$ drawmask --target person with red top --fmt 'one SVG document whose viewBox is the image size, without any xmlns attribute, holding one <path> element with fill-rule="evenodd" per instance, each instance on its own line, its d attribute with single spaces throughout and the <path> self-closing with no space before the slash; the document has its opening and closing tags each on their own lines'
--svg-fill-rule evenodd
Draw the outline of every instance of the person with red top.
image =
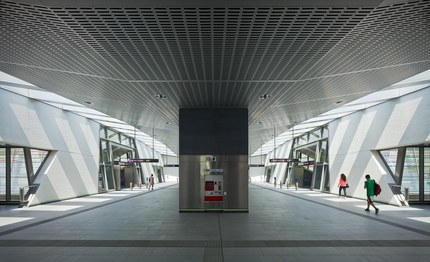
<svg viewBox="0 0 430 262">
<path fill-rule="evenodd" d="M 346 198 L 346 188 L 348 187 L 347 180 L 345 174 L 342 173 L 340 176 L 339 183 L 338 182 L 339 192 L 339 196 L 337 197 L 341 197 L 341 192 L 343 189 L 344 195 L 345 200 Z"/>
</svg>

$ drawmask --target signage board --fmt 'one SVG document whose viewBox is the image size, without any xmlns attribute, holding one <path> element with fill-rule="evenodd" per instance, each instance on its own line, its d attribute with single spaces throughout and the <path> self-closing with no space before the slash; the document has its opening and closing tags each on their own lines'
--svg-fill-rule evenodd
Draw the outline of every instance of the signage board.
<svg viewBox="0 0 430 262">
<path fill-rule="evenodd" d="M 272 163 L 290 163 L 299 162 L 299 160 L 297 159 L 281 158 L 275 158 L 268 160 Z"/>
<path fill-rule="evenodd" d="M 298 163 L 298 165 L 303 166 L 307 166 L 316 164 L 315 163 L 315 161 L 306 161 Z"/>
<path fill-rule="evenodd" d="M 158 163 L 159 161 L 159 159 L 148 159 L 144 158 L 142 159 L 131 159 L 127 160 L 127 162 L 132 163 Z"/>
</svg>

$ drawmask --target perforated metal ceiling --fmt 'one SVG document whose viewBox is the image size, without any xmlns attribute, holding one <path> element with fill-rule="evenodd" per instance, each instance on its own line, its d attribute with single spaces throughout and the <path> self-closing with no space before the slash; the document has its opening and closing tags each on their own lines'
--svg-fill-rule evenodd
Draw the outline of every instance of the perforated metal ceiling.
<svg viewBox="0 0 430 262">
<path fill-rule="evenodd" d="M 157 139 L 165 141 L 172 150 L 178 152 L 178 109 L 182 107 L 245 107 L 249 109 L 250 152 L 254 152 L 273 132 L 273 126 L 280 133 L 290 128 L 292 122 L 298 123 L 430 68 L 430 1 L 314 1 L 282 1 L 270 0 L 258 3 L 242 1 L 221 1 L 214 3 L 197 1 L 171 2 L 166 0 L 154 1 L 92 1 L 90 6 L 77 1 L 0 1 L 0 70 L 77 102 L 90 101 L 90 107 L 129 123 L 133 123 L 144 132 L 151 134 L 154 125 Z M 269 93 L 270 98 L 263 100 L 258 98 Z M 156 99 L 161 93 L 167 99 Z"/>
</svg>

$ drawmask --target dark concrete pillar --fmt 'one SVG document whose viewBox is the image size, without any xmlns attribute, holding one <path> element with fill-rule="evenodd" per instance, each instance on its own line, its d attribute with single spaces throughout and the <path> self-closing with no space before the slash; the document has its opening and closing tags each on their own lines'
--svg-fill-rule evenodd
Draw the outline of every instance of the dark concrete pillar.
<svg viewBox="0 0 430 262">
<path fill-rule="evenodd" d="M 193 211 L 223 211 L 248 212 L 248 109 L 205 108 L 201 109 L 191 108 L 189 109 L 180 109 L 179 118 L 179 165 L 179 208 L 180 212 Z"/>
</svg>

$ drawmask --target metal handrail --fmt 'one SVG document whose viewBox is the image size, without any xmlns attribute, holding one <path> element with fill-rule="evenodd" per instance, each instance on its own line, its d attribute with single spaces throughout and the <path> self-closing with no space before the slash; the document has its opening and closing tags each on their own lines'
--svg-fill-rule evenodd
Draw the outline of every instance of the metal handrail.
<svg viewBox="0 0 430 262">
<path fill-rule="evenodd" d="M 39 184 L 34 184 L 36 185 L 32 185 L 19 187 L 19 195 L 20 203 L 19 207 L 23 207 L 25 204 L 26 203 L 24 189 L 27 188 L 28 188 L 27 193 L 31 188 L 35 188 L 39 187 Z"/>
<path fill-rule="evenodd" d="M 399 190 L 404 196 L 405 197 L 405 201 L 409 202 L 409 187 L 407 186 L 395 185 L 391 185 L 391 187 L 395 188 L 399 188 Z M 403 192 L 403 194 L 402 192 L 402 188 L 404 189 Z"/>
</svg>

